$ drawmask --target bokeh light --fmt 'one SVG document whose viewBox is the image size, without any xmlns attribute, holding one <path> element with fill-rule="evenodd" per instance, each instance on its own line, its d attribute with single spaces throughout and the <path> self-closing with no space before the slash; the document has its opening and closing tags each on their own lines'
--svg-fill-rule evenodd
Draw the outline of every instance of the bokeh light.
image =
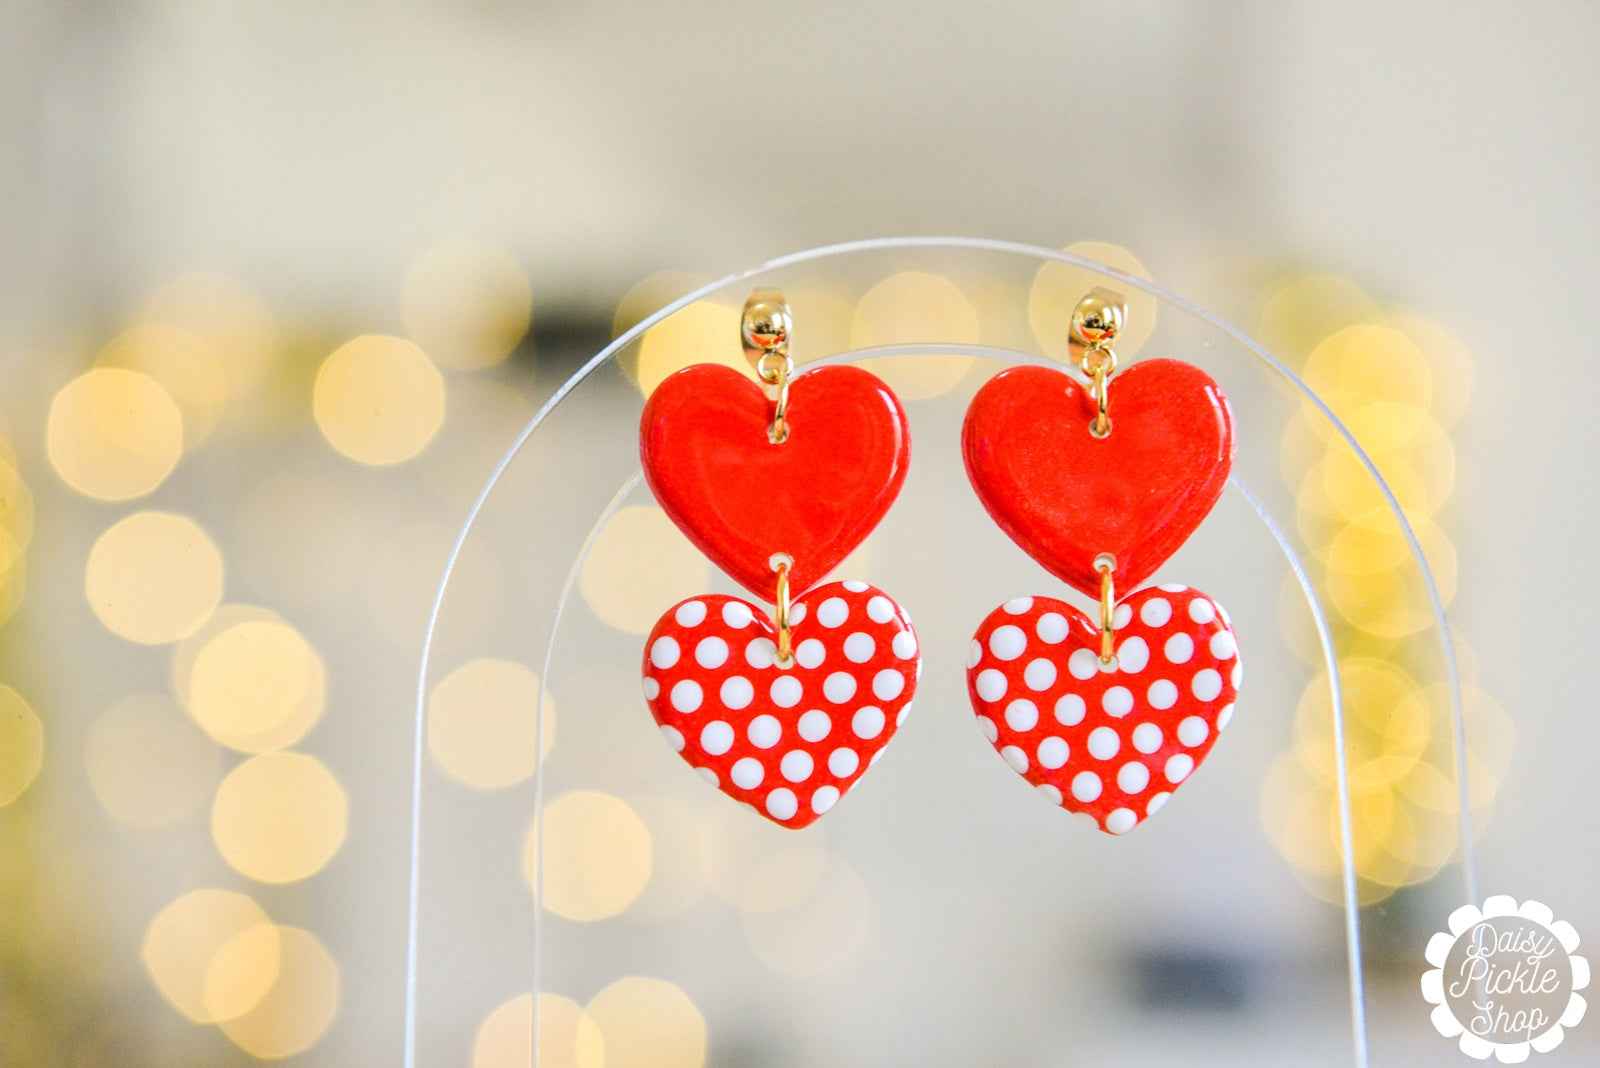
<svg viewBox="0 0 1600 1068">
<path fill-rule="evenodd" d="M 296 927 L 278 927 L 279 965 L 277 978 L 249 1011 L 218 1023 L 222 1031 L 239 1048 L 259 1059 L 281 1059 L 300 1053 L 314 1046 L 335 1019 L 339 1008 L 341 982 L 337 964 L 313 933 Z"/>
<path fill-rule="evenodd" d="M 43 724 L 28 704 L 11 686 L 0 684 L 0 807 L 12 804 L 33 782 L 41 769 L 43 753 Z"/>
<path fill-rule="evenodd" d="M 114 820 L 135 827 L 155 827 L 179 821 L 199 810 L 218 780 L 221 760 L 219 748 L 163 694 L 137 694 L 119 701 L 94 721 L 85 742 L 84 761 L 90 785 L 102 809 Z"/>
<path fill-rule="evenodd" d="M 555 739 L 556 713 L 550 696 L 544 698 L 542 718 L 535 713 L 539 705 L 539 678 L 526 666 L 503 659 L 481 658 L 466 663 L 449 674 L 433 690 L 428 713 L 428 743 L 430 753 L 444 771 L 459 782 L 482 789 L 496 789 L 526 780 L 534 773 L 539 759 L 548 753 Z"/>
<path fill-rule="evenodd" d="M 190 891 L 171 903 L 152 919 L 144 935 L 141 955 L 145 968 L 159 992 L 176 1009 L 193 1022 L 206 1023 L 217 1021 L 206 1000 L 209 977 L 214 1001 L 237 1007 L 242 999 L 223 989 L 225 975 L 265 991 L 274 975 L 264 984 L 249 979 L 228 968 L 213 978 L 211 968 L 220 951 L 241 934 L 271 923 L 263 909 L 250 897 L 233 891 L 207 888 Z"/>
<path fill-rule="evenodd" d="M 625 633 L 647 635 L 662 612 L 681 600 L 704 592 L 708 581 L 708 566 L 704 558 L 657 506 L 632 506 L 618 510 L 601 530 L 582 567 L 578 586 L 585 602 L 600 620 Z"/>
<path fill-rule="evenodd" d="M 228 378 L 221 358 L 205 341 L 191 331 L 177 327 L 155 324 L 140 324 L 116 336 L 101 349 L 96 361 L 98 366 L 130 370 L 147 375 L 164 389 L 181 411 L 184 449 L 193 449 L 210 434 L 222 416 L 228 401 Z"/>
<path fill-rule="evenodd" d="M 86 568 L 85 593 L 95 614 L 111 632 L 139 644 L 161 644 L 176 641 L 190 634 L 210 616 L 221 600 L 223 589 L 223 560 L 207 533 L 189 517 L 163 512 L 138 512 L 119 521 L 101 535 L 91 550 Z"/>
<path fill-rule="evenodd" d="M 234 607 L 221 627 L 209 628 L 194 641 L 181 646 L 175 660 L 176 690 L 197 723 L 215 740 L 239 751 L 257 753 L 294 744 L 308 732 L 322 714 L 326 695 L 326 678 L 322 660 L 297 630 L 263 610 Z"/>
<path fill-rule="evenodd" d="M 653 863 L 649 882 L 627 911 L 626 919 L 640 923 L 658 923 L 680 916 L 700 900 L 706 889 L 706 880 L 698 858 L 703 816 L 700 808 L 689 804 L 674 795 L 650 794 L 626 799 L 646 825 L 651 838 Z"/>
<path fill-rule="evenodd" d="M 1039 267 L 1030 286 L 1027 304 L 1027 318 L 1042 352 L 1064 361 L 1070 358 L 1070 330 L 1072 315 L 1079 301 L 1094 287 L 1105 287 L 1119 293 L 1127 303 L 1128 315 L 1116 345 L 1116 352 L 1124 359 L 1136 355 L 1156 326 L 1158 303 L 1155 297 L 1097 272 L 1070 264 L 1051 262 Z M 1149 280 L 1151 276 L 1143 263 L 1126 248 L 1105 242 L 1083 241 L 1067 246 L 1064 251 L 1113 268 L 1140 279 Z"/>
<path fill-rule="evenodd" d="M 543 811 L 543 878 L 539 883 L 540 829 L 531 825 L 525 839 L 522 864 L 525 881 L 542 892 L 542 904 L 549 912 L 574 921 L 597 921 L 624 912 L 641 893 L 651 878 L 653 850 L 649 829 L 626 801 L 612 795 L 591 791 L 571 791 L 549 803 Z"/>
<path fill-rule="evenodd" d="M 343 844 L 347 826 L 347 803 L 344 790 L 332 773 L 318 759 L 302 753 L 274 752 L 250 757 L 231 771 L 217 788 L 211 816 L 212 834 L 221 855 L 237 872 L 266 883 L 285 883 L 307 878 L 323 868 Z"/>
<path fill-rule="evenodd" d="M 979 321 L 976 309 L 959 286 L 947 277 L 924 272 L 908 271 L 894 274 L 875 285 L 858 301 L 850 332 L 850 348 L 855 349 L 886 345 L 926 343 L 975 344 L 979 339 Z M 869 367 L 907 401 L 934 397 L 951 389 L 971 367 L 975 357 L 943 355 L 909 355 L 875 359 Z"/>
<path fill-rule="evenodd" d="M 752 383 L 757 380 L 743 354 L 740 330 L 740 309 L 717 301 L 701 300 L 681 309 L 648 329 L 638 343 L 637 384 L 647 397 L 667 375 L 690 365 L 701 363 L 718 363 L 738 369 L 750 375 Z"/>
<path fill-rule="evenodd" d="M 141 302 L 134 315 L 135 321 L 183 328 L 199 338 L 217 355 L 227 382 L 227 395 L 231 399 L 247 397 L 262 385 L 273 368 L 280 338 L 278 326 L 265 300 L 237 279 L 215 274 L 191 273 L 173 277 Z"/>
<path fill-rule="evenodd" d="M 667 980 L 630 975 L 614 982 L 592 997 L 584 1009 L 598 1027 L 603 1039 L 605 1068 L 698 1068 L 705 1063 L 707 1038 L 705 1020 L 696 1005 L 682 989 Z"/>
<path fill-rule="evenodd" d="M 456 370 L 478 370 L 502 362 L 522 340 L 530 325 L 532 294 L 528 279 L 517 263 L 501 249 L 480 242 L 459 240 L 442 243 L 422 255 L 412 266 L 405 279 L 401 300 L 401 315 L 408 335 L 439 365 Z"/>
<path fill-rule="evenodd" d="M 487 1016 L 479 1028 L 474 1043 L 471 1068 L 526 1068 L 534 1063 L 544 1068 L 602 1068 L 606 1063 L 603 1037 L 597 1024 L 579 1004 L 569 998 L 542 991 L 538 997 L 537 1059 L 533 1047 L 534 1027 L 533 996 L 525 993 L 503 1003 Z"/>
<path fill-rule="evenodd" d="M 279 979 L 282 961 L 282 939 L 279 927 L 270 923 L 261 923 L 244 929 L 220 945 L 206 967 L 202 988 L 202 998 L 209 1019 L 216 1021 L 228 1020 L 242 1015 L 255 1007 Z"/>
<path fill-rule="evenodd" d="M 149 493 L 162 483 L 178 463 L 184 444 L 183 418 L 178 406 L 156 380 L 138 371 L 108 367 L 91 370 L 61 388 L 50 405 L 47 427 L 47 452 L 52 465 L 64 482 L 86 496 L 105 501 L 129 500 Z"/>
<path fill-rule="evenodd" d="M 445 387 L 443 377 L 424 352 L 409 340 L 379 335 L 364 335 L 342 345 L 329 356 L 317 373 L 313 397 L 313 414 L 324 437 L 335 450 L 358 462 L 375 466 L 393 465 L 413 458 L 427 446 L 442 425 L 445 411 Z"/>
</svg>

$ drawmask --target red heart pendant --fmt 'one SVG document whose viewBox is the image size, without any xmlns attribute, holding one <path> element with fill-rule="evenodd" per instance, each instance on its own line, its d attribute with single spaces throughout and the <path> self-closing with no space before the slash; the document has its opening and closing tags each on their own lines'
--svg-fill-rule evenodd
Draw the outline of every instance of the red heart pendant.
<svg viewBox="0 0 1600 1068">
<path fill-rule="evenodd" d="M 679 603 L 659 620 L 648 639 L 643 667 L 645 696 L 668 744 L 716 787 L 785 827 L 802 828 L 829 810 L 875 761 L 908 713 L 921 668 L 917 640 L 906 613 L 881 591 L 859 581 L 823 585 L 795 602 L 790 612 L 793 655 L 788 665 L 778 663 L 775 628 L 765 615 L 741 599 L 708 594 Z"/>
<path fill-rule="evenodd" d="M 1091 816 L 1104 831 L 1121 835 L 1158 810 L 1203 761 L 1232 716 L 1241 673 L 1235 637 L 1222 608 L 1203 593 L 1181 586 L 1166 585 L 1138 590 L 1114 609 L 1115 665 L 1107 669 L 1099 662 L 1100 630 L 1087 616 L 1064 602 L 1045 597 L 1019 598 L 998 608 L 985 619 L 972 642 L 968 660 L 968 689 L 983 733 L 1011 767 L 1054 803 Z"/>
<path fill-rule="evenodd" d="M 1030 366 L 1007 369 L 984 385 L 974 397 L 963 427 L 963 451 L 970 480 L 990 515 L 1005 532 L 1048 571 L 1090 596 L 1099 596 L 1100 579 L 1093 562 L 1101 552 L 1115 555 L 1117 585 L 1131 589 L 1149 577 L 1189 536 L 1215 504 L 1227 480 L 1234 454 L 1233 421 L 1226 399 L 1214 381 L 1200 369 L 1176 360 L 1145 360 L 1114 376 L 1107 390 L 1112 433 L 1099 440 L 1088 431 L 1097 409 L 1086 388 L 1055 369 Z"/>
<path fill-rule="evenodd" d="M 660 506 L 704 554 L 743 586 L 771 603 L 777 599 L 773 554 L 786 553 L 794 560 L 788 581 L 796 594 L 820 581 L 873 530 L 899 492 L 907 471 L 910 445 L 904 412 L 894 394 L 876 377 L 855 367 L 827 367 L 800 374 L 790 384 L 788 440 L 775 444 L 767 438 L 773 406 L 753 379 L 723 365 L 697 364 L 672 374 L 656 388 L 645 407 L 641 425 L 641 461 L 646 479 Z"/>
</svg>

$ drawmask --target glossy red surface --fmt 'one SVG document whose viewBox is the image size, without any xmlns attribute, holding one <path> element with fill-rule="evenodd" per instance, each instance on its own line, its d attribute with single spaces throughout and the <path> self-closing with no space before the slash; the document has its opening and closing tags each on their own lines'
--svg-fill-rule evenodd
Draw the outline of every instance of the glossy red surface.
<svg viewBox="0 0 1600 1068">
<path fill-rule="evenodd" d="M 1003 372 L 981 387 L 969 409 L 963 429 L 963 452 L 970 480 L 993 520 L 1048 571 L 1090 596 L 1099 596 L 1100 580 L 1093 563 L 1099 553 L 1115 554 L 1117 588 L 1132 588 L 1147 578 L 1183 543 L 1214 506 L 1226 482 L 1235 451 L 1231 410 L 1218 385 L 1200 369 L 1178 361 L 1154 358 L 1133 365 L 1112 378 L 1108 391 L 1112 432 L 1099 440 L 1088 431 L 1096 409 L 1087 389 L 1063 372 L 1043 367 L 1016 367 Z"/>
<path fill-rule="evenodd" d="M 910 457 L 910 441 L 903 409 L 887 385 L 857 367 L 826 367 L 799 374 L 790 384 L 789 439 L 776 445 L 767 439 L 773 407 L 753 378 L 723 365 L 697 364 L 678 371 L 661 382 L 646 403 L 641 423 L 641 460 L 647 482 L 662 508 L 697 547 L 735 580 L 770 603 L 776 600 L 776 576 L 770 561 L 777 552 L 791 555 L 790 594 L 795 597 L 821 580 L 875 528 L 902 487 Z"/>
</svg>

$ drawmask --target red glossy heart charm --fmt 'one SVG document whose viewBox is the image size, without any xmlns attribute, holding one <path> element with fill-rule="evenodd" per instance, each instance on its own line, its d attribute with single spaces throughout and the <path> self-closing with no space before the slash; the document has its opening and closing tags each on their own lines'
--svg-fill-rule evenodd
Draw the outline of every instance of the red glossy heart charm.
<svg viewBox="0 0 1600 1068">
<path fill-rule="evenodd" d="M 857 581 L 820 586 L 791 605 L 792 659 L 787 665 L 776 662 L 775 628 L 765 615 L 741 599 L 709 594 L 684 601 L 662 616 L 649 636 L 643 665 L 645 696 L 664 737 L 680 755 L 723 792 L 786 827 L 803 828 L 830 809 L 875 761 L 908 713 L 921 668 L 917 640 L 906 613 L 881 591 Z"/>
<path fill-rule="evenodd" d="M 1052 802 L 1092 817 L 1102 830 L 1121 835 L 1158 810 L 1203 761 L 1232 716 L 1241 673 L 1234 633 L 1222 609 L 1203 593 L 1178 585 L 1139 589 L 1113 611 L 1115 667 L 1101 670 L 1099 628 L 1067 603 L 1045 597 L 1019 598 L 993 611 L 978 629 L 968 657 L 968 687 L 980 728 L 1008 764 Z"/>
<path fill-rule="evenodd" d="M 1177 360 L 1145 360 L 1117 374 L 1107 387 L 1112 433 L 1100 440 L 1088 431 L 1097 409 L 1086 388 L 1054 368 L 1012 367 L 986 383 L 973 399 L 963 428 L 963 451 L 970 480 L 993 520 L 1030 555 L 1053 574 L 1090 596 L 1099 596 L 1100 579 L 1093 562 L 1101 552 L 1115 555 L 1117 585 L 1131 589 L 1149 577 L 1189 536 L 1215 504 L 1227 480 L 1234 454 L 1233 421 L 1226 399 L 1214 381 L 1200 369 Z"/>
<path fill-rule="evenodd" d="M 725 365 L 697 364 L 678 371 L 660 383 L 645 406 L 641 426 L 641 461 L 646 479 L 659 504 L 701 551 L 743 586 L 772 603 L 777 599 L 773 555 L 786 552 L 793 560 L 789 582 L 798 594 L 822 579 L 873 530 L 899 492 L 907 471 L 910 445 L 904 412 L 894 394 L 876 377 L 853 366 L 819 368 L 796 376 L 790 384 L 788 440 L 775 444 L 767 438 L 773 406 L 754 380 Z"/>
</svg>

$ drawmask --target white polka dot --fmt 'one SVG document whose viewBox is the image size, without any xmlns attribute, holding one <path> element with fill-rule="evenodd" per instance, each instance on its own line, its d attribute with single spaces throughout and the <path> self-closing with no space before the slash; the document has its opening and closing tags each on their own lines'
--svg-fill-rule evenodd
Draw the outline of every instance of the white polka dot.
<svg viewBox="0 0 1600 1068">
<path fill-rule="evenodd" d="M 1009 614 L 1016 615 L 1024 614 L 1032 608 L 1034 599 L 1030 596 L 1024 596 L 1007 601 L 1003 606 L 1004 611 Z"/>
<path fill-rule="evenodd" d="M 1178 695 L 1177 686 L 1169 680 L 1158 680 L 1150 686 L 1147 692 L 1147 698 L 1150 705 L 1157 710 L 1165 710 L 1171 708 L 1176 702 Z"/>
<path fill-rule="evenodd" d="M 652 644 L 650 652 L 650 661 L 653 666 L 659 669 L 666 669 L 675 665 L 680 657 L 680 648 L 676 640 L 669 636 L 661 636 Z"/>
<path fill-rule="evenodd" d="M 1172 796 L 1170 792 L 1163 791 L 1152 796 L 1147 806 L 1146 811 L 1147 815 L 1153 815 L 1161 809 Z"/>
<path fill-rule="evenodd" d="M 840 791 L 832 785 L 825 785 L 816 790 L 812 796 L 810 804 L 814 813 L 818 815 L 824 814 L 836 804 L 840 797 Z"/>
<path fill-rule="evenodd" d="M 800 680 L 792 675 L 781 675 L 772 682 L 769 692 L 772 700 L 777 706 L 784 708 L 792 708 L 801 701 L 803 693 L 803 688 Z"/>
<path fill-rule="evenodd" d="M 819 709 L 812 709 L 801 715 L 796 728 L 802 739 L 809 742 L 816 742 L 822 740 L 831 732 L 832 722 L 827 713 Z"/>
<path fill-rule="evenodd" d="M 837 704 L 850 700 L 856 692 L 857 684 L 853 676 L 844 672 L 836 672 L 831 674 L 825 679 L 823 688 L 824 694 L 829 701 Z"/>
<path fill-rule="evenodd" d="M 1001 751 L 1001 756 L 1013 770 L 1019 773 L 1025 772 L 1029 766 L 1027 757 L 1023 750 L 1015 746 L 1006 746 Z"/>
<path fill-rule="evenodd" d="M 1089 771 L 1084 771 L 1079 773 L 1073 778 L 1070 789 L 1074 798 L 1081 802 L 1092 802 L 1100 796 L 1103 790 L 1103 783 L 1099 776 Z"/>
<path fill-rule="evenodd" d="M 1037 725 L 1039 718 L 1039 710 L 1033 701 L 1025 699 L 1019 699 L 1011 702 L 1007 707 L 1004 714 L 1008 726 L 1015 731 L 1024 732 L 1032 729 Z"/>
<path fill-rule="evenodd" d="M 1051 661 L 1043 659 L 1035 659 L 1028 664 L 1024 673 L 1024 680 L 1029 689 L 1042 692 L 1050 688 L 1055 682 L 1057 678 L 1057 669 Z"/>
<path fill-rule="evenodd" d="M 1234 704 L 1230 703 L 1222 708 L 1217 715 L 1216 724 L 1216 728 L 1220 732 L 1226 728 L 1231 721 L 1234 711 Z"/>
<path fill-rule="evenodd" d="M 876 650 L 876 644 L 871 636 L 863 632 L 856 632 L 847 637 L 843 645 L 844 653 L 847 659 L 854 663 L 864 663 L 871 659 Z"/>
<path fill-rule="evenodd" d="M 798 801 L 795 794 L 789 789 L 780 787 L 768 794 L 765 804 L 767 812 L 777 820 L 785 821 L 792 818 L 798 810 Z"/>
<path fill-rule="evenodd" d="M 723 682 L 720 688 L 720 698 L 724 706 L 732 710 L 740 710 L 745 708 L 753 701 L 754 691 L 753 686 L 749 680 L 741 676 L 731 676 Z"/>
<path fill-rule="evenodd" d="M 646 676 L 643 680 L 643 690 L 645 698 L 649 701 L 653 701 L 659 696 L 660 688 L 659 682 L 655 677 Z"/>
<path fill-rule="evenodd" d="M 663 737 L 675 752 L 681 752 L 687 743 L 681 732 L 671 725 L 662 725 L 660 731 Z"/>
<path fill-rule="evenodd" d="M 822 602 L 818 609 L 817 620 L 823 627 L 836 628 L 843 624 L 848 617 L 849 611 L 847 603 L 840 597 L 830 597 Z"/>
<path fill-rule="evenodd" d="M 719 785 L 720 781 L 715 771 L 707 767 L 699 767 L 694 769 L 703 779 L 714 787 Z"/>
<path fill-rule="evenodd" d="M 1188 716 L 1179 724 L 1177 732 L 1180 742 L 1187 747 L 1194 747 L 1203 743 L 1209 735 L 1209 728 L 1205 720 L 1198 716 Z"/>
<path fill-rule="evenodd" d="M 881 709 L 875 706 L 864 706 L 855 712 L 851 722 L 852 730 L 855 735 L 863 739 L 872 739 L 877 737 L 884 729 L 886 722 L 885 715 Z"/>
<path fill-rule="evenodd" d="M 1007 691 L 1007 680 L 1004 674 L 995 669 L 986 669 L 979 673 L 974 683 L 974 687 L 979 698 L 986 702 L 995 702 L 1003 698 Z"/>
<path fill-rule="evenodd" d="M 710 755 L 722 755 L 730 749 L 734 740 L 734 731 L 730 724 L 723 721 L 714 721 L 703 728 L 700 737 L 700 747 Z"/>
<path fill-rule="evenodd" d="M 771 639 L 763 638 L 757 638 L 746 644 L 745 655 L 745 660 L 750 667 L 757 670 L 764 670 L 773 667 L 776 662 L 776 645 Z"/>
<path fill-rule="evenodd" d="M 1207 668 L 1195 673 L 1191 683 L 1191 691 L 1196 698 L 1202 701 L 1210 701 L 1216 699 L 1220 694 L 1222 687 L 1222 680 L 1220 675 L 1215 669 Z"/>
<path fill-rule="evenodd" d="M 764 769 L 759 761 L 751 757 L 745 757 L 735 762 L 730 771 L 730 778 L 733 783 L 743 789 L 753 789 L 761 784 L 764 778 Z"/>
<path fill-rule="evenodd" d="M 1207 599 L 1203 597 L 1196 597 L 1188 604 L 1188 616 L 1194 622 L 1202 625 L 1211 623 L 1216 615 L 1214 605 Z"/>
<path fill-rule="evenodd" d="M 1086 648 L 1079 648 L 1070 655 L 1068 662 L 1069 673 L 1076 679 L 1085 680 L 1092 678 L 1099 670 L 1099 659 L 1096 651 Z"/>
<path fill-rule="evenodd" d="M 1183 633 L 1177 633 L 1168 638 L 1163 650 L 1165 658 L 1173 664 L 1184 664 L 1192 658 L 1194 651 L 1194 641 L 1190 635 Z"/>
<path fill-rule="evenodd" d="M 803 750 L 792 750 L 784 755 L 780 762 L 780 772 L 786 780 L 796 783 L 802 782 L 810 777 L 814 769 L 814 761 L 811 755 Z"/>
<path fill-rule="evenodd" d="M 780 739 L 782 732 L 781 723 L 772 715 L 760 715 L 751 720 L 747 727 L 747 737 L 751 744 L 761 749 L 769 749 L 775 746 Z"/>
<path fill-rule="evenodd" d="M 1008 624 L 997 628 L 991 635 L 989 641 L 989 649 L 998 659 L 1009 662 L 1017 659 L 1025 652 L 1027 643 L 1026 635 L 1018 626 Z"/>
<path fill-rule="evenodd" d="M 981 661 L 983 654 L 983 648 L 980 642 L 975 639 L 970 642 L 967 664 L 969 670 L 975 668 Z"/>
<path fill-rule="evenodd" d="M 825 654 L 825 648 L 822 642 L 814 638 L 802 641 L 795 649 L 795 659 L 802 668 L 808 669 L 815 669 L 823 662 Z"/>
<path fill-rule="evenodd" d="M 839 778 L 846 778 L 855 773 L 859 766 L 859 757 L 854 750 L 847 748 L 838 748 L 831 753 L 828 759 L 828 769 L 831 774 Z"/>
<path fill-rule="evenodd" d="M 1048 783 L 1038 785 L 1037 790 L 1043 796 L 1053 805 L 1060 806 L 1063 800 L 1063 796 L 1058 787 Z"/>
<path fill-rule="evenodd" d="M 1150 778 L 1149 771 L 1143 763 L 1136 761 L 1129 761 L 1118 770 L 1117 781 L 1119 789 L 1126 794 L 1137 794 L 1141 792 L 1148 786 Z"/>
<path fill-rule="evenodd" d="M 690 713 L 695 711 L 701 706 L 703 699 L 703 692 L 701 686 L 692 679 L 682 679 L 673 686 L 670 695 L 671 704 L 676 711 L 683 713 Z"/>
<path fill-rule="evenodd" d="M 707 607 L 704 603 L 697 600 L 691 600 L 679 605 L 674 614 L 675 621 L 680 625 L 686 627 L 692 627 L 697 626 L 705 620 L 707 613 Z"/>
<path fill-rule="evenodd" d="M 1149 659 L 1149 648 L 1144 638 L 1136 636 L 1127 639 L 1118 647 L 1116 653 L 1120 670 L 1126 673 L 1137 673 L 1145 668 Z"/>
<path fill-rule="evenodd" d="M 1046 769 L 1054 770 L 1064 766 L 1069 756 L 1069 748 L 1064 739 L 1057 737 L 1049 737 L 1040 743 L 1036 753 L 1039 764 Z"/>
<path fill-rule="evenodd" d="M 976 717 L 979 728 L 988 741 L 992 744 L 998 740 L 998 731 L 996 725 L 993 720 L 985 716 Z"/>
<path fill-rule="evenodd" d="M 724 603 L 721 614 L 725 625 L 735 629 L 741 629 L 751 623 L 753 619 L 753 611 L 749 605 L 740 601 L 729 601 Z"/>
<path fill-rule="evenodd" d="M 1056 720 L 1063 725 L 1072 726 L 1082 722 L 1087 710 L 1085 701 L 1080 695 L 1068 693 L 1062 696 L 1055 704 L 1054 713 Z"/>
<path fill-rule="evenodd" d="M 720 667 L 727 661 L 729 654 L 729 649 L 726 641 L 719 637 L 712 636 L 701 640 L 695 647 L 695 659 L 702 668 L 712 669 Z"/>
<path fill-rule="evenodd" d="M 1237 651 L 1236 640 L 1231 632 L 1225 630 L 1214 633 L 1209 642 L 1209 648 L 1213 657 L 1220 661 L 1229 659 L 1236 655 Z"/>
<path fill-rule="evenodd" d="M 876 595 L 869 600 L 866 607 L 866 613 L 871 620 L 880 624 L 888 623 L 895 616 L 895 604 L 886 597 L 881 595 Z"/>
<path fill-rule="evenodd" d="M 899 696 L 904 689 L 905 679 L 901 672 L 893 669 L 884 669 L 876 674 L 873 679 L 872 688 L 874 695 L 880 700 L 889 701 Z"/>
<path fill-rule="evenodd" d="M 1187 592 L 1189 588 L 1186 585 L 1169 583 L 1167 584 L 1161 584 L 1158 588 L 1165 592 L 1179 594 Z"/>
<path fill-rule="evenodd" d="M 841 584 L 845 590 L 854 593 L 861 593 L 865 592 L 870 588 L 868 583 L 860 580 L 844 580 Z"/>
<path fill-rule="evenodd" d="M 1139 752 L 1147 754 L 1153 753 L 1161 747 L 1163 739 L 1162 733 L 1159 727 L 1152 723 L 1143 723 L 1134 728 L 1131 736 L 1132 744 Z"/>
<path fill-rule="evenodd" d="M 1178 784 L 1184 781 L 1194 769 L 1194 759 L 1186 753 L 1180 753 L 1171 757 L 1166 763 L 1164 773 L 1168 781 L 1174 784 Z"/>
<path fill-rule="evenodd" d="M 1231 682 L 1236 692 L 1240 688 L 1242 681 L 1242 662 L 1236 660 L 1233 668 L 1231 672 Z"/>
<path fill-rule="evenodd" d="M 1066 638 L 1069 632 L 1069 626 L 1065 617 L 1059 613 L 1049 612 L 1040 616 L 1035 625 L 1035 631 L 1040 640 L 1048 644 L 1058 644 Z"/>
<path fill-rule="evenodd" d="M 1165 626 L 1172 616 L 1172 610 L 1170 602 L 1163 598 L 1152 598 L 1144 603 L 1140 609 L 1140 619 L 1146 626 L 1155 627 Z"/>
<path fill-rule="evenodd" d="M 1098 760 L 1109 760 L 1116 756 L 1120 749 L 1120 738 L 1115 730 L 1106 726 L 1101 726 L 1091 731 L 1087 739 L 1087 747 L 1089 754 Z"/>
<path fill-rule="evenodd" d="M 917 641 L 914 633 L 909 630 L 905 630 L 896 634 L 891 643 L 892 650 L 897 658 L 904 660 L 912 659 L 917 653 Z"/>
<path fill-rule="evenodd" d="M 790 615 L 790 622 L 791 626 L 798 625 L 806 618 L 808 609 L 806 604 L 802 603 L 797 603 L 792 605 Z"/>
<path fill-rule="evenodd" d="M 1105 828 L 1108 832 L 1118 835 L 1125 834 L 1137 824 L 1137 816 L 1133 811 L 1127 808 L 1118 808 L 1107 815 L 1105 822 Z"/>
<path fill-rule="evenodd" d="M 1117 718 L 1123 717 L 1132 711 L 1134 701 L 1131 691 L 1125 686 L 1115 686 L 1108 689 L 1102 696 L 1101 704 L 1104 710 L 1108 715 Z"/>
</svg>

